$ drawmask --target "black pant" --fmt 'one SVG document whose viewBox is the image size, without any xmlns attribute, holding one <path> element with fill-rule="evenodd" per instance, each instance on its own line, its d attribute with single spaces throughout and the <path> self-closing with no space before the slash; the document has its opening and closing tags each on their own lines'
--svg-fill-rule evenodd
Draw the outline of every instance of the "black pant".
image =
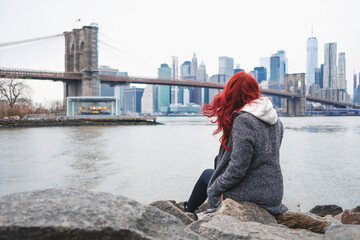
<svg viewBox="0 0 360 240">
<path fill-rule="evenodd" d="M 207 198 L 207 187 L 211 177 L 213 174 L 215 170 L 213 169 L 207 169 L 203 171 L 203 172 L 196 183 L 189 199 L 187 203 L 187 207 L 190 211 L 194 211 L 203 203 L 204 203 Z"/>
</svg>

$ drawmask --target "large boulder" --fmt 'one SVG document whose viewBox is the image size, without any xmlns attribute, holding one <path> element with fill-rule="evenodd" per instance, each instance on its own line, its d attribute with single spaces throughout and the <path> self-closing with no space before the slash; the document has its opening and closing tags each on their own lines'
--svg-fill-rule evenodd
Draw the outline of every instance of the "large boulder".
<svg viewBox="0 0 360 240">
<path fill-rule="evenodd" d="M 306 229 L 316 233 L 325 233 L 325 228 L 331 225 L 331 222 L 301 213 L 297 212 L 293 212 L 287 211 L 280 215 L 279 215 L 277 219 L 279 224 L 281 224 L 290 228 L 297 229 Z"/>
<path fill-rule="evenodd" d="M 152 206 L 142 204 L 128 198 L 105 193 L 92 192 L 84 190 L 72 189 L 51 189 L 45 190 L 13 194 L 6 196 L 0 198 L 0 233 L 1 239 L 120 239 L 200 239 L 201 237 L 191 231 L 178 219 Z"/>
<path fill-rule="evenodd" d="M 188 225 L 195 221 L 195 215 L 191 213 L 190 214 L 186 213 L 182 210 L 177 207 L 172 201 L 157 201 L 150 204 L 150 205 L 155 207 L 176 217 L 182 221 L 185 225 Z"/>
<path fill-rule="evenodd" d="M 341 222 L 344 224 L 360 224 L 360 212 L 356 212 L 352 210 L 348 209 L 344 211 L 341 217 Z"/>
<path fill-rule="evenodd" d="M 359 240 L 360 238 L 360 226 L 354 225 L 340 225 L 342 226 L 337 226 L 328 231 L 326 231 L 325 236 L 325 240 Z"/>
<path fill-rule="evenodd" d="M 298 230 L 290 229 L 281 225 L 271 224 L 266 225 L 256 222 L 245 222 L 231 216 L 221 215 L 208 215 L 203 219 L 195 222 L 188 226 L 194 231 L 210 240 L 246 239 L 260 240 L 264 239 L 281 240 L 319 240 L 324 239 L 324 235 L 315 233 L 305 230 Z"/>
<path fill-rule="evenodd" d="M 249 202 L 237 202 L 229 198 L 224 200 L 213 214 L 214 215 L 226 215 L 231 216 L 241 221 L 247 221 L 258 222 L 264 224 L 277 223 L 275 217 L 272 215 L 266 210 L 258 206 L 257 204 Z"/>
<path fill-rule="evenodd" d="M 308 212 L 310 212 L 319 216 L 324 217 L 328 215 L 334 216 L 339 214 L 343 212 L 343 209 L 340 207 L 336 205 L 317 205 Z"/>
</svg>

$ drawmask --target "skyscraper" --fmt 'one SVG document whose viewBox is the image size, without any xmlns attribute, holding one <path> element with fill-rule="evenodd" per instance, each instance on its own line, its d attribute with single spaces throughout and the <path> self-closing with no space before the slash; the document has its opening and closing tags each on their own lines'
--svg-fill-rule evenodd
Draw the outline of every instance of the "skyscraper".
<svg viewBox="0 0 360 240">
<path fill-rule="evenodd" d="M 225 74 L 229 76 L 229 79 L 234 73 L 234 62 L 233 58 L 232 58 L 225 56 L 221 56 L 223 57 L 219 57 L 219 74 Z"/>
<path fill-rule="evenodd" d="M 174 56 L 172 56 L 172 78 L 173 80 L 177 80 L 179 79 L 178 66 L 178 57 Z M 177 86 L 172 86 L 172 98 L 171 102 L 175 104 L 179 103 L 178 97 L 179 95 L 179 87 Z"/>
<path fill-rule="evenodd" d="M 145 87 L 141 100 L 141 112 L 146 113 L 153 113 L 157 112 L 158 107 L 157 106 L 158 102 L 157 85 L 149 84 Z"/>
<path fill-rule="evenodd" d="M 171 90 L 170 86 L 163 85 L 159 85 L 158 88 L 158 112 L 168 113 L 169 107 L 171 100 Z M 171 68 L 169 68 L 168 64 L 161 64 L 161 66 L 162 67 L 158 68 L 158 78 L 169 79 L 171 79 Z"/>
<path fill-rule="evenodd" d="M 269 88 L 278 89 L 280 89 L 280 58 L 279 54 L 273 54 L 270 58 L 270 75 L 269 84 Z"/>
<path fill-rule="evenodd" d="M 195 53 L 194 53 L 192 58 L 190 70 L 190 76 L 191 76 L 195 79 L 193 80 L 197 80 L 198 70 L 197 58 Z"/>
<path fill-rule="evenodd" d="M 337 88 L 337 43 L 326 43 L 324 47 L 324 67 L 323 84 L 323 88 Z"/>
<path fill-rule="evenodd" d="M 270 78 L 270 58 L 268 57 L 261 57 L 260 60 L 260 65 L 258 66 L 263 67 L 265 67 L 267 71 L 267 74 L 266 79 L 269 80 Z"/>
<path fill-rule="evenodd" d="M 280 77 L 279 75 L 280 82 L 280 86 L 282 90 L 284 87 L 284 79 L 285 75 L 287 72 L 287 61 L 286 54 L 284 50 L 278 50 L 278 52 L 277 52 L 280 58 Z"/>
<path fill-rule="evenodd" d="M 199 64 L 198 75 L 198 81 L 203 81 L 203 82 L 207 81 L 206 67 L 203 60 L 202 59 L 200 66 Z M 201 88 L 201 103 L 207 103 L 209 102 L 208 97 L 208 88 Z"/>
<path fill-rule="evenodd" d="M 183 79 L 192 79 L 191 72 L 191 62 L 189 61 L 184 61 L 180 68 L 180 78 Z M 190 101 L 190 94 L 188 88 L 183 87 L 179 87 L 179 101 L 178 103 L 182 104 L 189 103 Z"/>
<path fill-rule="evenodd" d="M 346 63 L 345 54 L 346 53 L 342 52 L 340 54 L 339 52 L 338 67 L 338 83 L 337 88 L 338 88 L 344 91 L 346 90 Z"/>
<path fill-rule="evenodd" d="M 309 88 L 314 82 L 315 84 L 315 68 L 317 68 L 318 64 L 318 41 L 315 37 L 311 36 L 313 37 L 308 38 L 307 43 L 307 53 L 306 72 L 306 79 L 305 83 Z"/>
<path fill-rule="evenodd" d="M 353 97 L 354 99 L 356 94 L 357 88 L 357 75 L 358 74 L 354 73 L 353 82 Z M 360 78 L 360 72 L 359 74 L 359 80 Z"/>
<path fill-rule="evenodd" d="M 254 70 L 256 78 L 256 80 L 257 80 L 259 84 L 264 80 L 268 80 L 266 79 L 267 75 L 267 71 L 265 67 L 255 67 Z"/>
<path fill-rule="evenodd" d="M 192 87 L 190 91 L 190 102 L 193 103 L 200 104 L 201 102 L 201 88 L 197 87 Z M 190 74 L 193 80 L 198 80 L 198 67 L 196 54 L 194 52 L 191 63 Z"/>
<path fill-rule="evenodd" d="M 141 111 L 141 100 L 143 93 L 144 89 L 140 88 L 133 87 L 129 87 L 125 89 L 125 97 L 124 112 L 127 113 L 140 113 Z"/>
</svg>

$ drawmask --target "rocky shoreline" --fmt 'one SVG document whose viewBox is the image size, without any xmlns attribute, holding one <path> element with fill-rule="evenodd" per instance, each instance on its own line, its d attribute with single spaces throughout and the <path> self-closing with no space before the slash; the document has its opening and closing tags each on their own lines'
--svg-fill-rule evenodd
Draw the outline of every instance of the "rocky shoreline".
<svg viewBox="0 0 360 240">
<path fill-rule="evenodd" d="M 161 123 L 156 122 L 156 117 L 110 117 L 108 118 L 64 118 L 34 119 L 0 119 L 0 128 L 15 128 L 38 127 L 55 127 L 78 126 L 104 126 L 127 125 L 155 125 Z"/>
<path fill-rule="evenodd" d="M 310 239 L 323 239 L 328 240 L 343 239 L 347 240 L 360 239 L 359 213 L 359 207 L 342 212 L 341 223 L 332 217 L 334 213 L 324 212 L 327 207 L 320 206 L 321 212 L 326 214 L 326 218 L 310 213 L 286 212 L 279 216 L 275 217 L 255 204 L 246 202 L 238 203 L 228 198 L 212 213 L 203 212 L 211 206 L 204 204 L 199 210 L 199 220 L 195 220 L 193 213 L 184 213 L 182 204 L 174 201 L 159 201 L 146 205 L 125 197 L 105 193 L 76 189 L 48 189 L 44 190 L 12 194 L 0 198 L 0 239 L 221 239 Z M 341 224 L 347 211 L 352 215 L 352 224 Z"/>
</svg>

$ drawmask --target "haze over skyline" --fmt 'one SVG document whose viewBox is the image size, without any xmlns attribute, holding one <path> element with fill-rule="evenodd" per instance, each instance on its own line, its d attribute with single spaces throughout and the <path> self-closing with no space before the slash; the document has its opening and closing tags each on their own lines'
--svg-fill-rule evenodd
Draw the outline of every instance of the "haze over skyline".
<svg viewBox="0 0 360 240">
<path fill-rule="evenodd" d="M 360 13 L 360 2 L 354 0 L 306 1 L 286 1 L 282 0 L 268 1 L 194 1 L 147 1 L 143 0 L 131 1 L 79 1 L 9 0 L 1 0 L 0 5 L 0 27 L 2 31 L 0 38 L 1 43 L 57 34 L 95 22 L 99 24 L 99 39 L 117 48 L 115 49 L 99 42 L 99 65 L 106 65 L 129 73 L 130 76 L 138 76 L 157 77 L 157 69 L 161 63 L 171 63 L 171 56 L 179 56 L 179 65 L 190 59 L 195 51 L 199 62 L 204 61 L 209 76 L 218 73 L 218 56 L 228 56 L 234 58 L 234 63 L 249 72 L 259 65 L 259 57 L 268 57 L 280 50 L 285 50 L 288 61 L 288 73 L 306 72 L 306 42 L 313 28 L 313 33 L 319 42 L 319 65 L 324 63 L 324 43 L 337 42 L 337 53 L 346 52 L 346 76 L 348 93 L 352 95 L 353 75 L 354 71 L 358 74 L 360 70 Z M 51 99 L 61 99 L 63 92 L 61 83 L 29 81 L 33 90 L 34 100 L 42 102 L 44 98 Z M 36 69 L 64 71 L 64 45 L 60 42 L 47 44 L 53 48 L 54 59 L 43 62 L 34 58 Z M 75 21 L 81 19 L 80 23 Z"/>
</svg>

